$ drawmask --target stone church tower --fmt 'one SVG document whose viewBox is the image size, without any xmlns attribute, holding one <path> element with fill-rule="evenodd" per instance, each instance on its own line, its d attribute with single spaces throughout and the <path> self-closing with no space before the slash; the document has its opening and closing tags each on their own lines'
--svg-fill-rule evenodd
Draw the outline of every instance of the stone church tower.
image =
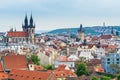
<svg viewBox="0 0 120 80">
<path fill-rule="evenodd" d="M 83 43 L 84 39 L 84 31 L 82 27 L 82 24 L 80 24 L 80 27 L 78 31 L 78 37 Z"/>
<path fill-rule="evenodd" d="M 32 13 L 30 19 L 29 23 L 28 24 L 28 19 L 26 14 L 24 21 L 24 25 L 22 25 L 23 30 L 24 32 L 28 32 L 28 41 L 31 41 L 29 42 L 34 43 L 35 37 L 35 24 L 33 24 L 33 22 Z"/>
</svg>

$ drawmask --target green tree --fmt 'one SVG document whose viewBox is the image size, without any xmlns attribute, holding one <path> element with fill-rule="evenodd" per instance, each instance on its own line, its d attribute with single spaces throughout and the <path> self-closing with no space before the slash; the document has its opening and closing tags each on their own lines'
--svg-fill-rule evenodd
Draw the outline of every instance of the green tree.
<svg viewBox="0 0 120 80">
<path fill-rule="evenodd" d="M 54 69 L 54 65 L 53 65 L 48 64 L 43 67 L 48 70 L 53 70 Z"/>
<path fill-rule="evenodd" d="M 106 76 L 101 76 L 100 80 L 111 80 L 111 78 Z"/>
<path fill-rule="evenodd" d="M 120 74 L 117 75 L 117 80 L 120 80 Z"/>
<path fill-rule="evenodd" d="M 28 60 L 32 60 L 33 63 L 37 65 L 40 65 L 40 60 L 37 55 L 31 55 L 30 59 Z"/>
<path fill-rule="evenodd" d="M 94 77 L 93 75 L 92 80 L 98 80 L 98 79 L 95 75 Z"/>
<path fill-rule="evenodd" d="M 81 63 L 77 65 L 77 66 L 76 74 L 79 76 L 84 75 L 88 75 L 89 73 L 87 69 L 87 67 L 85 63 Z"/>
</svg>

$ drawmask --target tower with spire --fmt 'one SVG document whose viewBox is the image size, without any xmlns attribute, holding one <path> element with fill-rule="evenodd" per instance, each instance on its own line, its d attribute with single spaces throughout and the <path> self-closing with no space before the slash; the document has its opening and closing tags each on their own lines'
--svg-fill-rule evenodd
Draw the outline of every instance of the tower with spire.
<svg viewBox="0 0 120 80">
<path fill-rule="evenodd" d="M 84 39 L 84 32 L 82 24 L 80 24 L 80 27 L 78 31 L 78 37 L 83 43 Z"/>
<path fill-rule="evenodd" d="M 113 36 L 114 34 L 114 30 L 112 26 L 111 33 Z"/>
<path fill-rule="evenodd" d="M 31 41 L 29 42 L 34 43 L 35 36 L 34 38 L 35 34 L 35 24 L 33 24 L 33 21 L 32 12 L 30 17 L 29 24 L 28 22 L 27 13 L 24 20 L 24 24 L 22 24 L 22 27 L 24 32 L 28 32 L 28 41 Z"/>
</svg>

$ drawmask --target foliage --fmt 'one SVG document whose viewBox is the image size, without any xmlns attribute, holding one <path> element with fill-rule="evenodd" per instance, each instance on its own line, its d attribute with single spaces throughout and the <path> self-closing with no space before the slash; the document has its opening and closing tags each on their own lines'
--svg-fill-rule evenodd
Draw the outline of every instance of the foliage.
<svg viewBox="0 0 120 80">
<path fill-rule="evenodd" d="M 117 75 L 117 80 L 120 80 L 120 74 Z"/>
<path fill-rule="evenodd" d="M 80 58 L 76 61 L 75 65 L 76 69 L 78 65 L 82 63 L 86 63 L 86 58 L 84 57 L 78 57 Z"/>
<path fill-rule="evenodd" d="M 30 59 L 28 60 L 32 60 L 33 63 L 37 65 L 40 65 L 40 60 L 37 55 L 31 55 Z"/>
<path fill-rule="evenodd" d="M 106 76 L 111 78 L 115 78 L 116 76 L 112 74 L 103 73 L 99 72 L 96 73 L 102 76 Z"/>
<path fill-rule="evenodd" d="M 95 75 L 94 77 L 93 75 L 92 80 L 98 80 L 98 79 Z"/>
<path fill-rule="evenodd" d="M 85 63 L 81 63 L 79 64 L 78 64 L 77 68 L 76 73 L 78 76 L 85 75 L 89 75 L 89 73 L 87 69 L 87 67 Z"/>
<path fill-rule="evenodd" d="M 48 64 L 43 67 L 48 70 L 53 70 L 54 69 L 54 65 L 53 65 Z"/>
<path fill-rule="evenodd" d="M 111 80 L 111 78 L 106 76 L 101 76 L 100 80 Z"/>
</svg>

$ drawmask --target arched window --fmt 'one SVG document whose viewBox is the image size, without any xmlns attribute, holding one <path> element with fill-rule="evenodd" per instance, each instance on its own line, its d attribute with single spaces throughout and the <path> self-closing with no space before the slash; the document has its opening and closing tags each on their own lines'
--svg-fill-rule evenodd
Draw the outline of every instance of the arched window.
<svg viewBox="0 0 120 80">
<path fill-rule="evenodd" d="M 34 33 L 34 30 L 32 28 L 32 33 Z"/>
</svg>

